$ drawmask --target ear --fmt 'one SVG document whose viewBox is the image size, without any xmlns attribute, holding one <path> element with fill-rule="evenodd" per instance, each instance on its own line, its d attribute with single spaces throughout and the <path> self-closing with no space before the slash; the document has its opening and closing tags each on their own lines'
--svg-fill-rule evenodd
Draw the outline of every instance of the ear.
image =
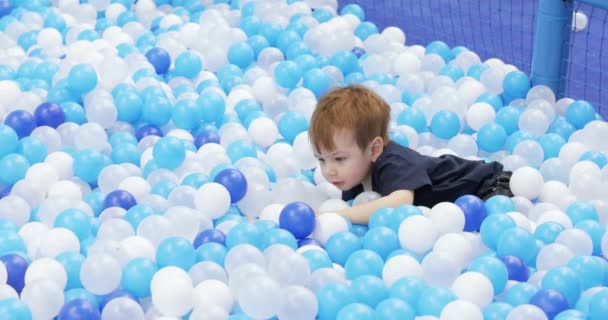
<svg viewBox="0 0 608 320">
<path fill-rule="evenodd" d="M 371 153 L 372 161 L 375 162 L 379 157 L 382 154 L 384 146 L 384 142 L 382 138 L 378 135 L 377 137 L 373 139 L 370 145 L 371 145 Z"/>
</svg>

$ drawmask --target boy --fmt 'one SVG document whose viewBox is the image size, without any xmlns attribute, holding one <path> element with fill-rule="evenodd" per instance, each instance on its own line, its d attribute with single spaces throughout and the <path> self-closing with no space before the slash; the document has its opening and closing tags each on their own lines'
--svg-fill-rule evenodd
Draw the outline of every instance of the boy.
<svg viewBox="0 0 608 320">
<path fill-rule="evenodd" d="M 348 86 L 330 91 L 321 97 L 311 118 L 309 133 L 311 143 L 325 179 L 341 190 L 343 200 L 347 201 L 354 198 L 363 191 L 376 191 L 383 197 L 367 203 L 344 209 L 338 213 L 349 219 L 354 223 L 367 224 L 372 214 L 378 209 L 384 207 L 394 207 L 409 204 L 431 207 L 440 202 L 452 202 L 462 195 L 472 194 L 484 199 L 497 194 L 512 196 L 509 186 L 510 172 L 503 172 L 503 167 L 499 162 L 486 163 L 482 161 L 472 161 L 449 155 L 438 157 L 424 156 L 411 149 L 403 147 L 389 140 L 388 131 L 390 108 L 382 98 L 371 90 L 361 86 Z"/>
</svg>

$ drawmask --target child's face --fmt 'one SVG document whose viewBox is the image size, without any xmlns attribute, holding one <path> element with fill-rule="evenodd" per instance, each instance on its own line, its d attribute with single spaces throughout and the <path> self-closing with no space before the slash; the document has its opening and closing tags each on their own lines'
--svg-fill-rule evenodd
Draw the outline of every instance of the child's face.
<svg viewBox="0 0 608 320">
<path fill-rule="evenodd" d="M 355 141 L 354 133 L 350 130 L 340 130 L 334 136 L 335 150 L 318 150 L 315 154 L 319 161 L 322 173 L 326 180 L 341 190 L 346 191 L 360 184 L 369 174 L 373 158 L 372 157 L 371 146 L 362 151 Z"/>
</svg>

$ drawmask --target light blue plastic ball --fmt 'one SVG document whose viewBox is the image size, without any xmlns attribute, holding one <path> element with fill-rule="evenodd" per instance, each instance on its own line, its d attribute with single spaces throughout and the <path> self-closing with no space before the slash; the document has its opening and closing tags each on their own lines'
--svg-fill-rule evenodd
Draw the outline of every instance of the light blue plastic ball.
<svg viewBox="0 0 608 320">
<path fill-rule="evenodd" d="M 165 136 L 160 139 L 154 144 L 153 149 L 153 156 L 156 163 L 160 168 L 165 168 L 173 170 L 180 166 L 183 162 L 185 158 L 186 152 L 185 147 L 181 140 L 177 138 L 169 136 Z"/>
<path fill-rule="evenodd" d="M 84 94 L 94 89 L 97 85 L 98 78 L 95 69 L 91 65 L 87 64 L 77 64 L 70 69 L 67 80 L 68 80 L 68 87 L 76 94 Z"/>
</svg>

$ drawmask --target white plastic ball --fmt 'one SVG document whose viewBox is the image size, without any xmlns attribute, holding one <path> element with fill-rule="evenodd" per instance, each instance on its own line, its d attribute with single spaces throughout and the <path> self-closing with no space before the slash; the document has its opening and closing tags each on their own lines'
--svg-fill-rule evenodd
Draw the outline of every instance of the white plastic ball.
<svg viewBox="0 0 608 320">
<path fill-rule="evenodd" d="M 292 320 L 304 320 L 316 318 L 318 311 L 318 302 L 315 294 L 310 289 L 300 286 L 290 286 L 282 289 L 281 292 L 281 298 L 278 303 L 280 306 L 277 312 L 277 316 L 279 319 Z"/>
<path fill-rule="evenodd" d="M 121 279 L 121 274 L 122 272 L 120 264 L 114 257 L 106 254 L 96 254 L 94 255 L 89 255 L 84 261 L 81 267 L 80 273 L 80 277 L 83 287 L 92 293 L 99 295 L 107 294 L 119 287 Z"/>
<path fill-rule="evenodd" d="M 543 177 L 538 170 L 530 167 L 523 167 L 514 171 L 511 177 L 510 182 L 510 188 L 515 196 L 521 196 L 531 200 L 537 198 L 541 193 L 544 183 Z"/>
<path fill-rule="evenodd" d="M 557 267 L 564 266 L 575 256 L 574 252 L 564 245 L 559 243 L 553 243 L 541 248 L 537 256 L 536 262 L 536 266 L 537 270 L 549 270 Z"/>
<path fill-rule="evenodd" d="M 429 286 L 436 287 L 449 287 L 459 275 L 461 273 L 461 269 L 456 260 L 449 253 L 432 251 L 423 258 L 421 265 L 423 269 L 423 279 Z"/>
<path fill-rule="evenodd" d="M 519 129 L 527 131 L 539 137 L 546 133 L 549 127 L 550 123 L 548 117 L 541 111 L 537 109 L 526 109 L 521 115 L 519 119 Z"/>
<path fill-rule="evenodd" d="M 326 213 L 318 216 L 315 221 L 316 225 L 311 237 L 321 242 L 324 246 L 330 238 L 336 233 L 348 231 L 348 225 L 344 217 L 334 213 Z"/>
<path fill-rule="evenodd" d="M 227 275 L 225 271 L 221 266 L 214 262 L 210 261 L 203 261 L 198 263 L 197 263 L 191 267 L 188 273 L 192 280 L 194 286 L 196 286 L 200 283 L 207 280 L 217 280 L 228 284 L 228 279 Z"/>
<path fill-rule="evenodd" d="M 144 320 L 144 311 L 141 305 L 136 302 L 132 299 L 127 297 L 119 297 L 109 301 L 102 310 L 101 317 L 102 320 Z"/>
<path fill-rule="evenodd" d="M 486 124 L 491 122 L 495 120 L 496 113 L 493 107 L 487 103 L 483 102 L 479 102 L 470 106 L 467 111 L 466 115 L 466 119 L 467 123 L 473 130 L 477 131 Z"/>
<path fill-rule="evenodd" d="M 212 219 L 218 218 L 224 215 L 229 209 L 231 202 L 229 193 L 223 185 L 214 182 L 210 182 L 203 185 L 196 191 L 195 200 L 196 208 Z"/>
<path fill-rule="evenodd" d="M 401 246 L 418 254 L 422 254 L 431 249 L 438 236 L 438 232 L 437 228 L 429 218 L 421 215 L 417 215 L 406 218 L 400 225 L 398 234 Z"/>
<path fill-rule="evenodd" d="M 41 239 L 39 250 L 39 256 L 54 258 L 65 252 L 80 252 L 80 243 L 78 238 L 71 230 L 64 228 L 53 228 L 46 233 Z"/>
<path fill-rule="evenodd" d="M 593 252 L 593 242 L 591 238 L 585 231 L 578 229 L 573 228 L 565 230 L 560 233 L 555 240 L 555 243 L 562 244 L 569 248 L 575 255 L 580 256 L 591 256 Z"/>
<path fill-rule="evenodd" d="M 249 136 L 252 138 L 253 142 L 264 148 L 269 146 L 278 139 L 279 135 L 278 128 L 276 124 L 270 119 L 265 117 L 261 117 L 252 121 L 249 126 L 248 129 Z"/>
<path fill-rule="evenodd" d="M 192 281 L 187 273 L 183 270 L 177 267 L 169 266 L 161 269 L 154 274 L 150 285 L 151 291 L 151 297 L 155 307 L 164 315 L 180 317 L 186 314 L 192 309 L 194 301 L 193 294 L 194 291 Z"/>
<path fill-rule="evenodd" d="M 140 236 L 130 236 L 120 241 L 120 245 L 119 250 L 116 256 L 120 264 L 124 266 L 126 264 L 130 261 L 137 258 L 142 258 L 154 261 L 156 260 L 156 250 L 152 242 L 145 238 Z"/>
<path fill-rule="evenodd" d="M 227 312 L 230 313 L 232 310 L 235 302 L 228 285 L 224 282 L 217 280 L 209 279 L 211 280 L 206 280 L 198 284 L 193 290 L 194 308 L 201 307 L 219 306 Z"/>
<path fill-rule="evenodd" d="M 536 306 L 531 304 L 523 304 L 513 308 L 509 313 L 506 318 L 506 320 L 549 320 L 543 310 Z"/>
<path fill-rule="evenodd" d="M 402 278 L 406 278 L 423 279 L 423 269 L 420 263 L 414 258 L 408 255 L 398 255 L 389 259 L 385 264 L 383 268 L 382 274 L 382 278 L 387 288 L 391 288 L 393 284 Z"/>
<path fill-rule="evenodd" d="M 26 285 L 32 283 L 36 281 L 44 280 L 48 280 L 52 281 L 60 288 L 65 288 L 67 281 L 67 274 L 62 264 L 56 260 L 51 258 L 42 258 L 33 261 L 28 268 L 25 273 L 24 282 Z"/>
<path fill-rule="evenodd" d="M 484 274 L 477 272 L 465 272 L 456 278 L 451 287 L 452 292 L 460 299 L 474 303 L 482 309 L 492 302 L 494 295 L 494 289 L 491 282 Z"/>
<path fill-rule="evenodd" d="M 462 232 L 465 224 L 465 218 L 464 213 L 461 208 L 453 203 L 445 202 L 435 204 L 428 215 L 428 217 L 436 228 L 439 235 Z"/>
<path fill-rule="evenodd" d="M 64 304 L 64 294 L 63 289 L 58 286 L 55 281 L 47 280 L 39 280 L 28 284 L 26 284 L 21 292 L 21 301 L 27 304 L 32 314 L 32 319 L 53 319 L 59 312 Z"/>
<path fill-rule="evenodd" d="M 449 255 L 456 260 L 459 266 L 463 269 L 469 265 L 473 258 L 473 249 L 470 241 L 466 239 L 463 235 L 456 233 L 448 233 L 441 236 L 435 243 L 433 247 L 433 252 L 443 252 Z"/>
<path fill-rule="evenodd" d="M 447 304 L 442 310 L 440 316 L 439 320 L 459 320 L 463 319 L 472 320 L 484 320 L 483 314 L 479 306 L 471 302 L 464 300 L 456 300 Z"/>
<path fill-rule="evenodd" d="M 276 314 L 279 310 L 279 306 L 276 302 L 281 300 L 281 294 L 280 285 L 270 277 L 262 275 L 258 275 L 253 277 L 243 285 L 243 287 L 239 291 L 237 299 L 243 311 L 252 318 L 269 318 Z"/>
</svg>

